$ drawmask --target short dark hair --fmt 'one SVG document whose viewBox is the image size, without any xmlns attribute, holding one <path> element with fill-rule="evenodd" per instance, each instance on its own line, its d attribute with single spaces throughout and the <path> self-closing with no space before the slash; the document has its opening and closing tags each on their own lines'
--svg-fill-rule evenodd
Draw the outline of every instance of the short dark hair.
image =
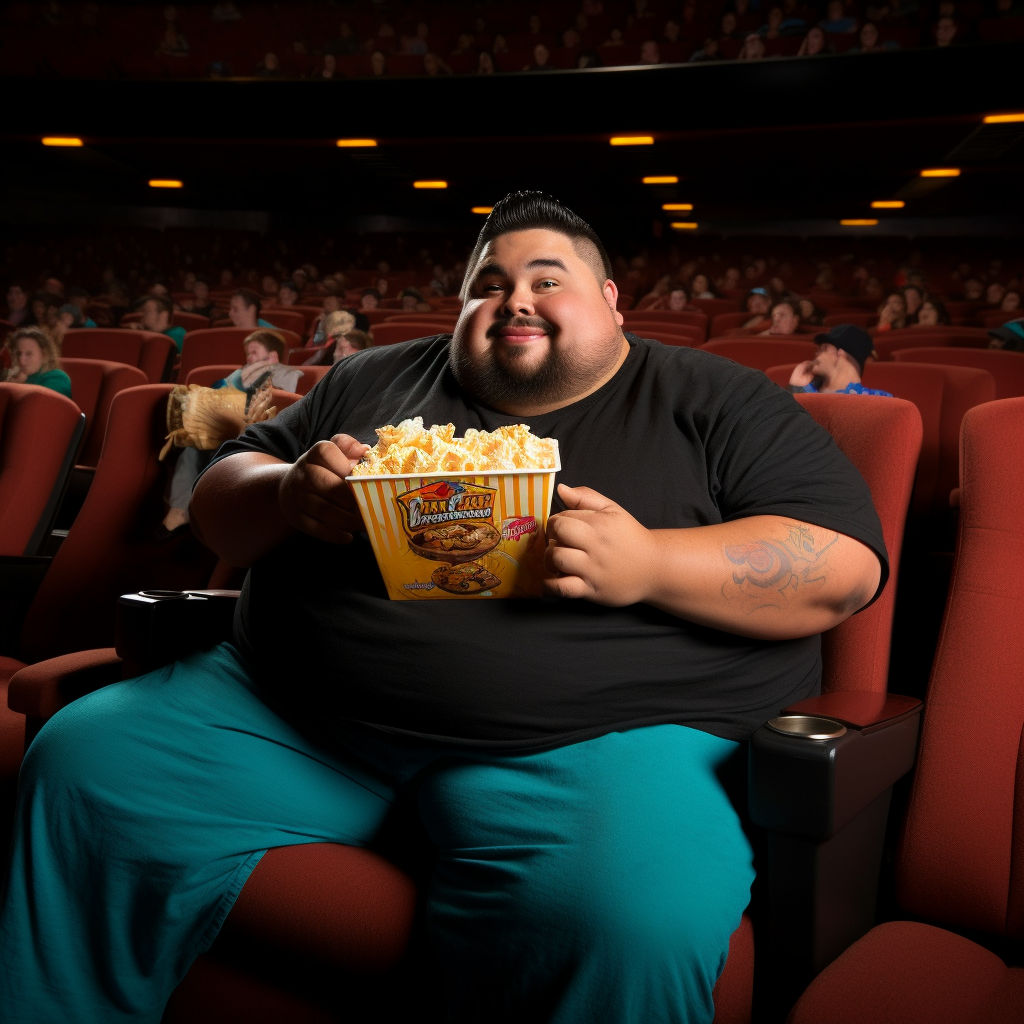
<svg viewBox="0 0 1024 1024">
<path fill-rule="evenodd" d="M 277 352 L 280 362 L 285 360 L 287 348 L 284 336 L 275 330 L 260 328 L 247 335 L 243 342 L 243 350 L 248 344 L 255 342 L 263 346 L 268 352 Z"/>
<path fill-rule="evenodd" d="M 256 307 L 257 318 L 259 316 L 262 308 L 262 304 L 260 296 L 255 291 L 245 288 L 240 288 L 232 293 L 232 297 L 239 296 L 246 307 Z"/>
<path fill-rule="evenodd" d="M 379 298 L 379 293 L 376 288 L 368 287 L 362 290 L 361 295 L 363 296 L 372 295 Z"/>
<path fill-rule="evenodd" d="M 147 302 L 154 302 L 161 311 L 165 312 L 170 316 L 173 312 L 173 303 L 167 297 L 156 294 L 147 294 L 137 303 L 140 310 Z"/>
<path fill-rule="evenodd" d="M 278 290 L 286 288 L 291 290 L 297 294 L 299 294 L 299 290 L 296 284 L 291 280 L 284 280 L 279 283 Z"/>
<path fill-rule="evenodd" d="M 570 238 L 582 259 L 590 265 L 599 281 L 603 272 L 604 280 L 613 278 L 613 268 L 608 255 L 598 235 L 588 223 L 551 196 L 535 191 L 520 191 L 508 195 L 495 205 L 485 221 L 468 262 L 463 290 L 468 288 L 482 252 L 487 243 L 504 234 L 534 229 L 544 229 L 558 232 Z"/>
<path fill-rule="evenodd" d="M 81 286 L 75 286 L 68 289 L 66 295 L 67 299 L 76 298 L 83 298 L 88 300 L 92 299 L 89 290 Z"/>
</svg>

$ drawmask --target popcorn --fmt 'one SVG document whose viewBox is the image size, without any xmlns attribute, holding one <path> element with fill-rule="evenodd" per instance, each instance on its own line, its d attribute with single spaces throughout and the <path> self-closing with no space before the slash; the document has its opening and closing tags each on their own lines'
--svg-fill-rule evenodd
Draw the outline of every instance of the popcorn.
<svg viewBox="0 0 1024 1024">
<path fill-rule="evenodd" d="M 524 469 L 552 470 L 557 466 L 557 442 L 551 438 L 539 438 L 532 434 L 528 425 L 520 424 L 500 427 L 494 431 L 468 429 L 463 438 L 456 438 L 454 424 L 434 425 L 425 430 L 421 416 L 376 429 L 379 441 L 352 470 L 352 476 L 408 475 L 436 472 L 485 472 Z"/>
</svg>

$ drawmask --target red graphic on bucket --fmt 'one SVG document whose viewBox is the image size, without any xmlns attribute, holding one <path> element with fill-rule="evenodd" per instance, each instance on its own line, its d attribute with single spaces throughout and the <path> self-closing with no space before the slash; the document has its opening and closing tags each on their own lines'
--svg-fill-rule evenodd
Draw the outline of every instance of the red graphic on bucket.
<svg viewBox="0 0 1024 1024">
<path fill-rule="evenodd" d="M 526 535 L 537 532 L 537 523 L 534 516 L 527 516 L 504 520 L 502 526 L 502 539 L 515 541 Z"/>
</svg>

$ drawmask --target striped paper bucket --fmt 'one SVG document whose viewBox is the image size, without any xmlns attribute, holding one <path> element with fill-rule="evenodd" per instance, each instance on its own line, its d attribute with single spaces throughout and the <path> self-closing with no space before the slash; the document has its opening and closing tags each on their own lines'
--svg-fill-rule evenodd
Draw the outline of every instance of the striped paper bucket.
<svg viewBox="0 0 1024 1024">
<path fill-rule="evenodd" d="M 347 477 L 352 487 L 390 599 L 397 600 L 540 597 L 545 529 L 560 461 L 556 449 L 556 467 L 552 470 L 522 470 L 487 472 L 442 472 L 408 476 L 391 475 Z"/>
</svg>

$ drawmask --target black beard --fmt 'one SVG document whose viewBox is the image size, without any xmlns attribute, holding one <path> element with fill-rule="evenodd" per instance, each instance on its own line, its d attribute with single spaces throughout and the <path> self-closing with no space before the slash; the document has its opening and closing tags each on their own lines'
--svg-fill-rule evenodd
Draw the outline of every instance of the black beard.
<svg viewBox="0 0 1024 1024">
<path fill-rule="evenodd" d="M 547 355 L 539 365 L 528 367 L 520 364 L 525 351 L 513 348 L 501 349 L 502 355 L 496 358 L 493 348 L 478 361 L 473 359 L 462 346 L 452 344 L 450 351 L 450 365 L 457 382 L 469 395 L 495 409 L 503 410 L 522 405 L 546 404 L 571 398 L 585 391 L 592 382 L 586 370 L 570 364 L 554 343 L 557 330 L 553 325 L 539 317 L 514 317 L 493 324 L 487 331 L 488 337 L 495 338 L 501 329 L 511 326 L 528 326 L 540 328 L 547 334 L 551 342 Z"/>
</svg>

